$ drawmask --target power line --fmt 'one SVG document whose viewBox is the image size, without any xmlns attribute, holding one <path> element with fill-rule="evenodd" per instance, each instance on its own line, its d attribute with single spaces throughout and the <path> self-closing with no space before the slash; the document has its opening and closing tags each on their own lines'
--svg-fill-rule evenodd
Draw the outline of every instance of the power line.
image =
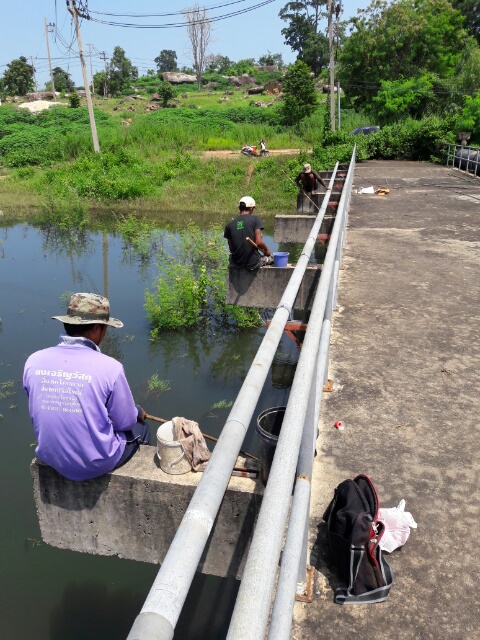
<svg viewBox="0 0 480 640">
<path fill-rule="evenodd" d="M 131 13 L 127 13 L 123 14 L 119 13 L 112 13 L 89 10 L 89 12 L 97 15 L 101 15 L 115 17 L 147 18 L 148 17 L 166 17 L 178 15 L 182 15 L 190 13 L 196 13 L 196 9 L 191 10 L 187 9 L 186 10 L 174 12 L 166 13 L 139 14 Z M 208 7 L 202 7 L 203 10 L 210 11 L 245 2 L 246 0 L 234 0 L 234 1 Z"/>
<path fill-rule="evenodd" d="M 185 22 L 157 24 L 140 24 L 116 22 L 92 18 L 88 12 L 80 14 L 83 18 L 99 24 L 104 24 L 104 25 L 128 28 L 147 29 L 181 28 L 185 28 Z M 218 16 L 197 21 L 193 24 L 200 24 L 204 22 L 212 23 L 247 13 L 270 4 L 277 0 L 264 0 L 264 1 L 243 9 Z"/>
</svg>

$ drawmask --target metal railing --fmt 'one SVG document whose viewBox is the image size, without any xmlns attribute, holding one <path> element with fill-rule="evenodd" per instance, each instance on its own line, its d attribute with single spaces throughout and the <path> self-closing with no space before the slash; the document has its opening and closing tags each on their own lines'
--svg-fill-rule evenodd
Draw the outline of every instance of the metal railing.
<svg viewBox="0 0 480 640">
<path fill-rule="evenodd" d="M 277 571 L 296 473 L 295 490 L 291 510 L 290 523 L 282 556 L 282 563 L 278 582 L 269 635 L 269 640 L 289 639 L 297 583 L 304 580 L 306 571 L 311 479 L 322 390 L 328 366 L 328 350 L 331 316 L 335 300 L 353 176 L 355 154 L 354 150 L 342 193 L 302 348 L 261 507 L 250 548 L 228 634 L 226 640 L 259 640 L 265 637 Z"/>
<path fill-rule="evenodd" d="M 446 163 L 447 166 L 453 166 L 468 173 L 473 173 L 474 176 L 480 176 L 480 148 L 478 147 L 469 146 L 447 143 L 446 156 L 447 154 Z"/>
<path fill-rule="evenodd" d="M 282 577 L 282 584 L 293 584 L 294 598 L 298 574 L 306 571 L 311 466 L 313 462 L 315 434 L 320 408 L 320 394 L 317 390 L 327 374 L 329 326 L 335 297 L 352 180 L 355 150 L 340 201 L 298 365 L 274 458 L 230 627 L 228 638 L 264 638 L 270 608 L 273 588 L 283 538 L 297 462 L 308 481 L 303 489 L 303 476 L 298 480 L 293 505 L 300 515 L 298 531 L 287 536 L 288 547 L 301 546 L 301 558 L 292 558 L 297 552 L 283 552 L 295 566 L 295 583 Z M 136 619 L 127 640 L 172 640 L 175 627 L 203 552 L 276 351 L 292 309 L 319 232 L 331 194 L 339 163 L 335 167 L 324 199 L 304 248 L 233 406 L 204 473 L 188 507 L 140 613 Z M 275 551 L 271 553 L 271 534 L 265 547 L 266 527 L 272 534 L 271 522 L 275 522 Z M 291 612 L 287 626 L 280 618 L 278 624 L 290 630 Z M 259 617 L 253 621 L 251 601 Z M 283 476 L 285 463 L 288 467 L 288 481 Z M 262 571 L 256 569 L 260 560 Z M 280 492 L 275 486 L 279 479 Z M 316 365 L 319 354 L 321 365 Z M 268 589 L 265 582 L 268 573 Z"/>
</svg>

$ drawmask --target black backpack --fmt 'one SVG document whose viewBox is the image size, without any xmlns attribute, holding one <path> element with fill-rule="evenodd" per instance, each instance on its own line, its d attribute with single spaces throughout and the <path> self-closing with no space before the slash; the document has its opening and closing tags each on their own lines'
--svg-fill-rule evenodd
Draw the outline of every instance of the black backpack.
<svg viewBox="0 0 480 640">
<path fill-rule="evenodd" d="M 352 479 L 346 480 L 339 484 L 335 490 L 334 497 L 322 517 L 327 523 L 327 533 L 333 561 L 338 567 L 339 577 L 348 587 L 341 587 L 335 590 L 335 602 L 340 604 L 377 603 L 386 600 L 393 581 L 393 572 L 383 556 L 379 543 L 385 529 L 384 524 L 378 520 L 379 501 L 374 485 L 368 476 L 361 474 Z"/>
</svg>

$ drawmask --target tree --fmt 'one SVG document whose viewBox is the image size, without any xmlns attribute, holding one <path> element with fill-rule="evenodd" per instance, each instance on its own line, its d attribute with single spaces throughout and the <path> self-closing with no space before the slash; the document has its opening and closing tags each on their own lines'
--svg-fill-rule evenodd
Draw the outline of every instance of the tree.
<svg viewBox="0 0 480 640">
<path fill-rule="evenodd" d="M 221 74 L 226 74 L 230 68 L 233 63 L 227 56 L 223 56 L 218 54 L 213 54 L 206 56 L 205 61 L 206 68 L 211 71 L 215 71 Z"/>
<path fill-rule="evenodd" d="M 458 128 L 462 130 L 472 131 L 475 138 L 480 139 L 480 92 L 479 90 L 475 96 L 465 96 L 464 101 L 464 107 L 461 115 L 458 121 Z"/>
<path fill-rule="evenodd" d="M 246 58 L 248 59 L 243 59 L 236 62 L 232 63 L 228 72 L 232 75 L 252 74 L 254 72 L 255 60 L 254 58 Z"/>
<path fill-rule="evenodd" d="M 289 68 L 284 77 L 282 84 L 282 89 L 284 96 L 284 101 L 282 107 L 282 113 L 284 121 L 288 125 L 299 124 L 301 120 L 314 112 L 318 104 L 318 95 L 316 91 L 309 66 L 298 59 L 297 62 Z"/>
<path fill-rule="evenodd" d="M 52 72 L 54 80 L 55 91 L 62 91 L 69 92 L 74 91 L 75 85 L 69 73 L 65 71 L 59 67 L 55 67 Z M 51 82 L 47 82 L 46 85 L 47 90 L 51 90 Z"/>
<path fill-rule="evenodd" d="M 200 91 L 205 64 L 206 53 L 210 42 L 212 27 L 205 8 L 200 8 L 197 3 L 191 7 L 187 8 L 182 11 L 187 27 L 187 33 L 190 43 L 190 56 L 197 79 L 198 90 Z"/>
<path fill-rule="evenodd" d="M 417 78 L 403 79 L 391 81 L 387 80 L 381 82 L 381 88 L 372 100 L 373 105 L 373 110 L 378 119 L 379 123 L 384 124 L 392 123 L 400 119 L 410 117 L 416 119 L 420 119 L 428 111 L 431 106 L 435 106 L 436 98 L 433 91 L 434 83 L 434 79 L 430 73 Z"/>
<path fill-rule="evenodd" d="M 81 103 L 80 98 L 76 92 L 74 92 L 70 94 L 69 99 L 69 107 L 72 108 L 79 108 Z"/>
<path fill-rule="evenodd" d="M 454 76 L 453 81 L 454 87 L 459 94 L 467 94 L 474 95 L 480 86 L 480 49 L 476 44 L 472 37 L 465 50 L 459 65 L 459 72 Z"/>
<path fill-rule="evenodd" d="M 176 95 L 176 91 L 174 87 L 168 82 L 161 82 L 157 92 L 161 99 L 162 99 L 162 103 L 163 107 L 167 106 L 169 100 L 173 99 Z"/>
<path fill-rule="evenodd" d="M 451 3 L 454 8 L 460 11 L 462 15 L 466 18 L 464 26 L 477 41 L 480 45 L 480 5 L 478 0 L 451 0 Z"/>
<path fill-rule="evenodd" d="M 307 63 L 316 76 L 323 67 L 327 66 L 329 61 L 328 40 L 326 36 L 320 32 L 320 22 L 324 16 L 321 8 L 326 4 L 325 0 L 306 0 L 299 2 L 288 2 L 279 13 L 279 17 L 289 24 L 281 32 L 285 39 L 285 43 L 298 53 L 297 59 Z"/>
<path fill-rule="evenodd" d="M 177 70 L 177 53 L 173 50 L 165 50 L 165 49 L 160 52 L 159 56 L 154 59 L 157 65 L 159 75 L 160 73 L 167 72 L 172 72 Z"/>
<path fill-rule="evenodd" d="M 109 66 L 108 70 L 109 92 L 112 94 L 117 94 L 125 89 L 130 87 L 132 83 L 136 81 L 138 77 L 138 70 L 125 55 L 125 51 L 121 47 L 117 46 L 114 50 Z"/>
<path fill-rule="evenodd" d="M 95 90 L 96 94 L 100 96 L 107 97 L 108 95 L 108 78 L 103 70 L 94 74 L 93 79 L 93 83 Z"/>
<path fill-rule="evenodd" d="M 385 0 L 374 0 L 365 10 L 359 11 L 359 16 L 351 20 L 352 34 L 345 42 L 340 53 L 340 67 L 339 74 L 342 85 L 348 97 L 354 99 L 358 105 L 366 105 L 376 93 L 382 80 L 396 81 L 402 78 L 415 78 L 430 72 L 440 78 L 452 78 L 458 73 L 458 67 L 468 45 L 468 37 L 462 26 L 464 17 L 446 0 L 399 0 L 391 5 Z"/>
<path fill-rule="evenodd" d="M 34 85 L 34 69 L 23 55 L 18 58 L 11 61 L 7 66 L 2 79 L 2 88 L 6 95 L 12 96 L 17 95 L 23 96 L 27 93 L 33 91 Z"/>
<path fill-rule="evenodd" d="M 284 66 L 282 55 L 280 53 L 272 54 L 269 52 L 263 55 L 258 58 L 258 64 L 262 66 L 272 66 L 276 65 L 280 67 Z"/>
</svg>

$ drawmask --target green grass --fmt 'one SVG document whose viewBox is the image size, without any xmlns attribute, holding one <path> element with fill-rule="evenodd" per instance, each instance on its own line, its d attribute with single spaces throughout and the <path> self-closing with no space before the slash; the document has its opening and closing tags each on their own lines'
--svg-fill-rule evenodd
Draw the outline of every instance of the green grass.
<svg viewBox="0 0 480 640">
<path fill-rule="evenodd" d="M 265 96 L 245 96 L 243 89 L 234 89 L 229 103 L 220 102 L 224 90 L 197 92 L 194 87 L 180 89 L 176 98 L 179 108 L 148 111 L 150 92 L 144 94 L 145 100 L 95 99 L 95 111 L 101 154 L 93 153 L 88 114 L 85 106 L 75 109 L 59 107 L 35 115 L 6 104 L 0 110 L 0 208 L 3 213 L 2 222 L 37 219 L 39 224 L 67 228 L 73 222 L 80 232 L 87 222 L 87 212 L 91 223 L 97 209 L 109 210 L 119 218 L 119 230 L 126 244 L 141 256 L 149 253 L 155 243 L 148 221 L 161 224 L 175 222 L 179 227 L 192 219 L 200 223 L 235 214 L 239 197 L 248 194 L 257 200 L 257 213 L 267 219 L 277 213 L 295 212 L 296 189 L 292 182 L 306 159 L 312 159 L 316 170 L 332 169 L 336 161 L 345 162 L 350 158 L 354 143 L 359 145 L 359 160 L 375 157 L 410 157 L 422 135 L 422 151 L 413 158 L 424 159 L 424 149 L 433 137 L 436 145 L 442 130 L 427 124 L 419 133 L 418 126 L 406 123 L 396 125 L 375 139 L 379 144 L 348 135 L 355 127 L 373 122 L 349 109 L 342 110 L 342 132 L 325 134 L 326 102 L 322 101 L 315 113 L 295 127 L 282 126 L 278 102 L 267 108 L 254 107 L 252 98 L 268 100 Z M 263 137 L 272 153 L 269 159 L 246 158 L 238 153 L 243 143 L 255 144 Z M 205 158 L 204 153 L 213 150 L 237 152 L 226 158 Z M 293 149 L 293 156 L 275 155 L 275 149 Z M 129 236 L 136 224 L 140 224 L 139 232 Z M 121 123 L 131 120 L 129 127 Z"/>
<path fill-rule="evenodd" d="M 158 373 L 154 373 L 149 379 L 147 383 L 148 389 L 151 392 L 157 391 L 160 392 L 165 392 L 171 390 L 171 383 L 167 380 L 163 380 L 159 378 Z"/>
</svg>

